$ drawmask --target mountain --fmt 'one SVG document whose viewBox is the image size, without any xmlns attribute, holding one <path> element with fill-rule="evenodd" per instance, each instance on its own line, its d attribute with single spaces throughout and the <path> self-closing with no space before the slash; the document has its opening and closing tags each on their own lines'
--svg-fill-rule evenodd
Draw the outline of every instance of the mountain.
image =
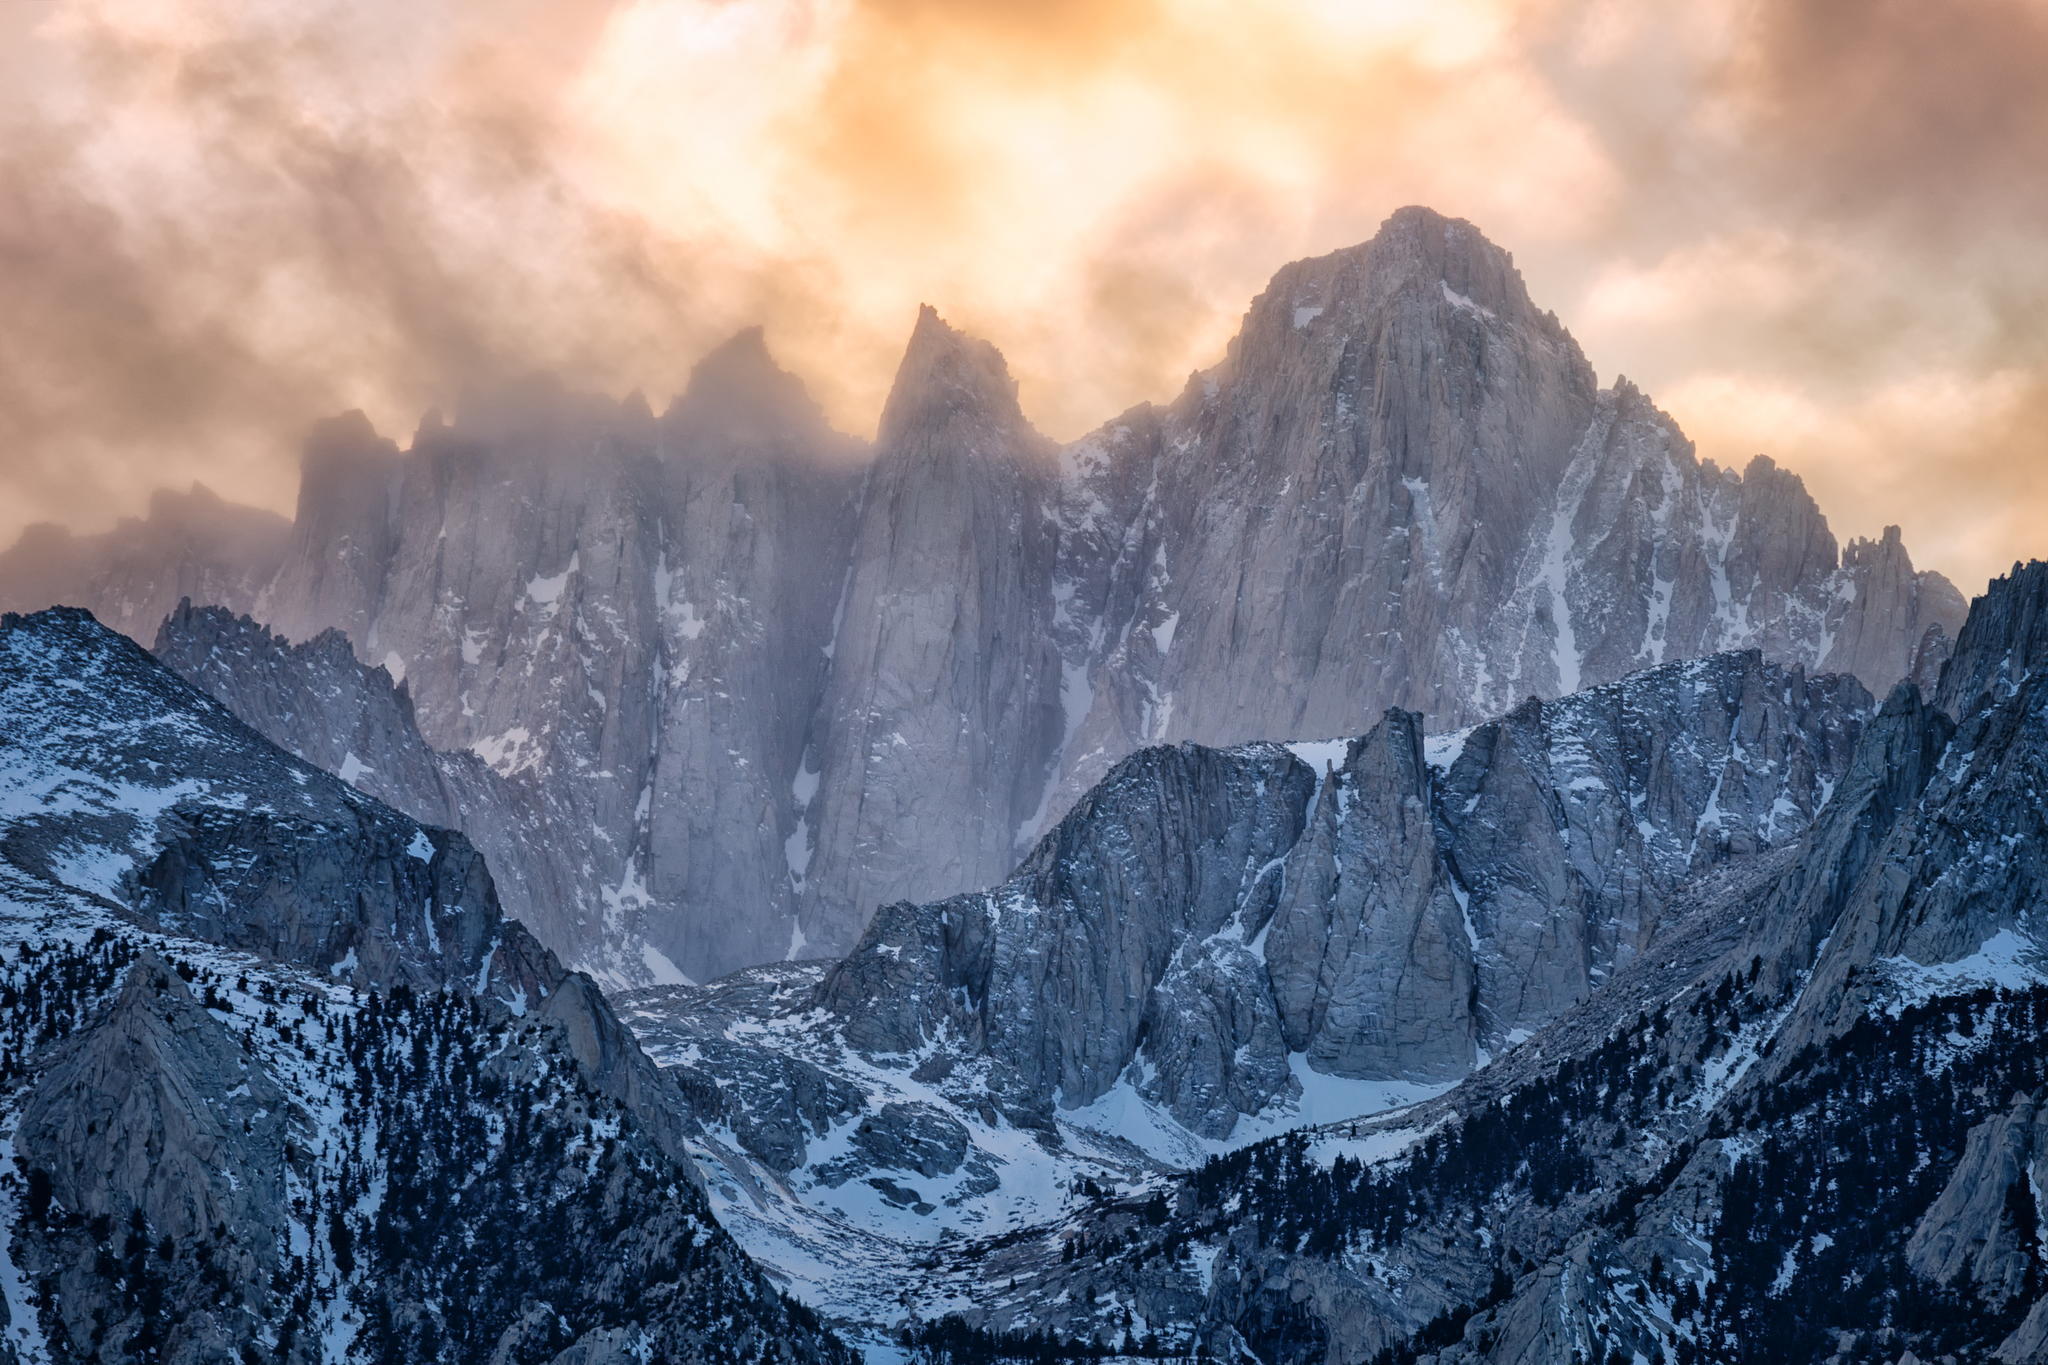
<svg viewBox="0 0 2048 1365">
<path fill-rule="evenodd" d="M 253 594 L 236 583 L 210 595 L 296 642 L 342 630 L 360 658 L 406 684 L 420 737 L 440 753 L 472 752 L 518 790 L 554 866 L 516 874 L 557 904 L 535 927 L 567 959 L 622 984 L 708 979 L 752 962 L 849 952 L 878 904 L 933 901 L 1001 881 L 1093 783 L 1144 745 L 1362 733 L 1392 706 L 1442 732 L 1663 663 L 1752 647 L 1779 664 L 1853 674 L 1878 693 L 1904 675 L 1930 680 L 1963 617 L 1962 599 L 1939 575 L 1915 570 L 1895 531 L 1842 548 L 1797 479 L 1761 457 L 1739 474 L 1699 459 L 1673 423 L 1625 380 L 1605 390 L 1560 322 L 1531 302 L 1510 257 L 1469 224 L 1406 208 L 1368 243 L 1284 268 L 1252 306 L 1225 357 L 1167 405 L 1139 407 L 1062 450 L 1032 432 L 996 351 L 921 312 L 870 451 L 839 437 L 750 332 L 706 358 L 669 412 L 567 394 L 540 381 L 474 399 L 450 424 L 430 419 L 402 453 L 354 416 L 325 424 L 308 449 L 298 512 L 279 566 Z M 224 654 L 208 681 L 245 717 L 275 713 L 260 660 L 242 683 Z M 111 577 L 75 574 L 58 587 L 98 606 Z M 14 552 L 12 597 L 48 595 Z"/>
<path fill-rule="evenodd" d="M 227 502 L 201 484 L 186 491 L 159 490 L 152 496 L 146 516 L 126 519 L 102 535 L 79 536 L 51 523 L 30 527 L 15 544 L 0 554 L 0 610 L 30 611 L 57 604 L 90 605 L 109 625 L 144 641 L 182 597 L 247 609 L 276 571 L 293 528 L 276 514 Z"/>
<path fill-rule="evenodd" d="M 461 835 L 424 826 L 279 750 L 134 645 L 78 610 L 0 617 L 0 1149 L 0 1266 L 6 1358 L 26 1361 L 387 1360 L 532 1362 L 743 1359 L 844 1362 L 852 1356 L 801 1307 L 785 1301 L 716 1225 L 687 1148 L 699 1126 L 685 1095 L 642 1054 L 588 978 L 571 973 L 500 908 L 484 862 Z"/>
<path fill-rule="evenodd" d="M 404 683 L 419 736 L 442 754 L 476 754 L 511 795 L 527 856 L 503 862 L 547 909 L 532 923 L 552 946 L 610 979 L 667 980 L 786 955 L 795 935 L 790 842 L 799 829 L 792 793 L 824 682 L 860 471 L 793 379 L 776 370 L 752 332 L 703 360 L 684 396 L 663 417 L 536 388 L 492 398 L 451 426 L 426 426 L 402 460 L 360 449 L 310 464 L 292 548 L 255 614 L 295 640 L 342 628 L 361 657 Z M 275 712 L 265 679 L 230 680 L 230 655 L 219 652 L 206 682 L 246 716 Z M 398 804 L 432 800 L 425 787 Z"/>
<path fill-rule="evenodd" d="M 384 666 L 363 664 L 342 632 L 331 629 L 298 646 L 222 606 L 194 607 L 187 598 L 163 620 L 152 648 L 156 659 L 201 691 L 226 702 L 242 721 L 293 755 L 425 825 L 462 830 L 485 857 L 503 910 L 545 942 L 570 939 L 579 927 L 573 911 L 588 891 L 572 877 L 549 832 L 550 808 L 545 787 L 519 774 L 504 776 L 471 751 L 438 752 L 421 736 L 406 683 L 395 683 Z"/>
<path fill-rule="evenodd" d="M 2048 1077 L 2048 943 L 2043 943 L 2040 788 L 2048 769 L 2048 564 L 2033 563 L 1996 582 L 1974 608 L 1932 696 L 1904 682 L 1864 728 L 1828 800 L 1799 839 L 1690 884 L 1644 950 L 1581 1001 L 1445 1095 L 1375 1119 L 1312 1127 L 1228 1153 L 1163 1186 L 1102 1197 L 1027 1235 L 950 1252 L 925 1302 L 957 1316 L 916 1333 L 943 1359 L 984 1360 L 1018 1330 L 1099 1343 L 1158 1336 L 1163 1350 L 1284 1362 L 1784 1361 L 2039 1360 L 2048 1349 L 2040 1101 Z"/>
<path fill-rule="evenodd" d="M 1815 671 L 1848 672 L 1882 692 L 1961 625 L 1963 600 L 1943 578 L 1913 571 L 1894 530 L 1842 552 L 1800 480 L 1760 456 L 1740 475 L 1700 460 L 1675 424 L 1624 378 L 1603 391 L 1569 333 L 1531 302 L 1510 257 L 1467 224 L 1410 208 L 1394 215 L 1370 243 L 1284 268 L 1252 306 L 1223 363 L 1195 377 L 1174 404 L 1131 412 L 1069 451 L 1077 492 L 1064 506 L 1072 549 L 1062 573 L 1099 614 L 1076 662 L 1088 678 L 1062 767 L 1069 796 L 1139 743 L 1186 738 L 1208 743 L 1355 731 L 1389 705 L 1415 711 L 1445 729 L 1504 712 L 1529 695 L 1559 696 L 1664 662 L 1748 647 Z"/>
<path fill-rule="evenodd" d="M 802 917 L 805 939 L 840 951 L 874 905 L 911 889 L 926 896 L 975 885 L 1014 860 L 1018 828 L 1034 811 L 1060 731 L 1061 664 L 1052 644 L 1055 530 L 1045 513 L 1058 479 L 1054 447 L 1030 429 L 1018 405 L 1015 384 L 996 348 L 955 331 L 928 308 L 922 310 L 883 414 L 875 460 L 868 471 L 841 615 L 830 643 L 833 670 L 816 723 L 819 787 L 806 809 Z"/>
<path fill-rule="evenodd" d="M 1703 882 L 1795 844 L 1843 777 L 1873 705 L 1854 679 L 1806 676 L 1747 651 L 1672 665 L 1447 735 L 1424 738 L 1420 717 L 1395 709 L 1360 739 L 1213 750 L 1193 744 L 1148 748 L 1122 762 L 1048 834 L 1010 880 L 986 892 L 884 908 L 844 961 L 760 967 L 701 988 L 656 988 L 623 995 L 620 1010 L 656 1058 L 680 1076 L 724 1150 L 700 1153 L 721 1222 L 759 1259 L 833 1314 L 869 1328 L 899 1320 L 933 1290 L 928 1248 L 964 1234 L 1001 1240 L 1084 1206 L 1094 1191 L 1131 1189 L 1298 1124 L 1370 1113 L 1432 1097 L 1602 990 L 1660 938 L 1671 906 Z"/>
</svg>

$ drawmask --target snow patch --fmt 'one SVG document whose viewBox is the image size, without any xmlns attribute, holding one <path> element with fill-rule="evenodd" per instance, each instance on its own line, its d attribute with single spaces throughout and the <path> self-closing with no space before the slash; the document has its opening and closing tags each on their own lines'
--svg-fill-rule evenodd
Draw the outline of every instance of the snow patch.
<svg viewBox="0 0 2048 1365">
<path fill-rule="evenodd" d="M 644 939 L 640 946 L 642 965 L 646 970 L 653 986 L 692 986 L 697 984 L 677 967 L 669 957 Z"/>
<path fill-rule="evenodd" d="M 1464 294 L 1452 288 L 1448 282 L 1440 282 L 1443 299 L 1455 309 L 1490 320 L 1496 317 L 1495 313 Z"/>
<path fill-rule="evenodd" d="M 695 604 L 685 598 L 672 609 L 678 632 L 685 641 L 693 641 L 701 635 L 709 619 L 698 614 Z"/>
<path fill-rule="evenodd" d="M 522 771 L 538 767 L 541 761 L 541 752 L 530 731 L 525 726 L 514 726 L 496 736 L 488 737 L 471 744 L 471 750 L 501 776 L 510 777 Z"/>
<path fill-rule="evenodd" d="M 1425 765 L 1440 772 L 1446 772 L 1456 764 L 1471 736 L 1478 727 L 1475 725 L 1464 729 L 1426 737 L 1423 745 Z"/>
<path fill-rule="evenodd" d="M 1341 769 L 1346 761 L 1352 740 L 1347 737 L 1321 740 L 1288 742 L 1285 747 L 1297 758 L 1309 766 L 1319 778 L 1329 769 Z"/>
<path fill-rule="evenodd" d="M 559 573 L 547 576 L 537 576 L 529 580 L 523 591 L 525 600 L 537 606 L 553 606 L 558 602 L 570 577 L 580 569 L 580 551 L 575 551 L 568 562 Z"/>
<path fill-rule="evenodd" d="M 2021 990 L 2048 983 L 2048 972 L 2042 971 L 2043 955 L 2031 940 L 2008 926 L 1987 939 L 1973 955 L 1943 964 L 1922 964 L 1902 955 L 1879 959 L 1877 965 L 1884 969 L 1896 993 L 1888 1008 L 1894 1017 L 1910 1004 L 1987 987 Z"/>
</svg>

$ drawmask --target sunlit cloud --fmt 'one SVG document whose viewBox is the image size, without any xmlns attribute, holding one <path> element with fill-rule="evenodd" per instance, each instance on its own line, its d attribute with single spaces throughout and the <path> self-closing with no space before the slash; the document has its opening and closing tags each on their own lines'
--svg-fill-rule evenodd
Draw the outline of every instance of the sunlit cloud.
<svg viewBox="0 0 2048 1365">
<path fill-rule="evenodd" d="M 1135 402 L 1168 397 L 1220 352 L 1248 300 L 1284 261 L 1360 241 L 1404 202 L 1466 216 L 1515 254 L 1536 296 L 1575 329 L 1604 378 L 1625 371 L 1684 421 L 1706 455 L 1737 464 L 1757 449 L 1806 474 L 1845 536 L 1900 521 L 1919 556 L 1974 582 L 2027 549 L 2048 493 L 2020 471 L 2042 463 L 2034 409 L 2048 373 L 2048 261 L 2037 245 L 2048 196 L 2031 160 L 2048 133 L 2048 6 L 2009 0 L 1940 13 L 1893 0 L 1643 6 L 1611 0 L 616 0 L 529 0 L 441 8 L 375 0 L 28 0 L 0 14 L 0 397 L 0 538 L 37 517 L 90 525 L 141 507 L 152 487 L 203 479 L 230 496 L 288 508 L 299 434 L 314 417 L 356 405 L 401 438 L 421 410 L 532 369 L 610 392 L 674 393 L 697 354 L 756 321 L 845 430 L 869 433 L 920 301 L 1004 348 L 1034 421 L 1070 438 Z"/>
</svg>

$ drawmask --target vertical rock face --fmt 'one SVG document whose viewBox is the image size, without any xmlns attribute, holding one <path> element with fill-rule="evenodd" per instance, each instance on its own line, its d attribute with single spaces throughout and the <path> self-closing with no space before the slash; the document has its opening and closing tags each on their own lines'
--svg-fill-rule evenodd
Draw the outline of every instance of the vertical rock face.
<svg viewBox="0 0 2048 1365">
<path fill-rule="evenodd" d="M 359 410 L 320 423 L 308 434 L 301 457 L 301 481 L 296 514 L 277 572 L 258 598 L 260 613 L 304 640 L 331 628 L 356 641 L 366 641 L 381 606 L 389 565 L 398 547 L 400 518 L 393 504 L 393 488 L 402 467 L 398 446 L 376 433 Z M 242 602 L 196 596 L 194 601 L 243 609 Z"/>
<path fill-rule="evenodd" d="M 2010 1110 L 1971 1129 L 1965 1150 L 1945 1188 L 1914 1229 L 1904 1251 L 1909 1264 L 1923 1279 L 1950 1289 L 1966 1288 L 1998 1310 L 2006 1307 L 2040 1282 L 2039 1191 L 2048 1188 L 2048 1133 L 2031 1094 L 2017 1095 Z"/>
<path fill-rule="evenodd" d="M 817 830 L 805 867 L 804 934 L 821 949 L 843 952 L 871 906 L 887 898 L 936 896 L 977 884 L 1013 861 L 1022 825 L 1035 808 L 1059 730 L 1060 665 L 1051 643 L 1053 532 L 1045 513 L 1055 476 L 1053 449 L 1024 421 L 1007 368 L 993 347 L 955 332 L 927 307 L 921 313 L 882 419 L 877 457 L 867 479 L 841 622 L 833 642 L 832 677 L 820 716 L 821 785 L 805 831 Z"/>
<path fill-rule="evenodd" d="M 1071 1105 L 1088 1103 L 1110 1089 L 1160 1021 L 1158 991 L 1169 993 L 1226 939 L 1242 947 L 1271 914 L 1281 860 L 1298 836 L 1312 781 L 1306 767 L 1275 745 L 1224 752 L 1186 746 L 1144 751 L 1125 762 L 1044 840 L 1011 881 L 995 891 L 922 906 L 899 904 L 881 911 L 856 952 L 827 971 L 817 1001 L 845 1018 L 848 1041 L 872 1052 L 911 1053 L 940 1036 L 953 1035 L 1001 1060 L 1031 1104 L 1047 1108 L 1055 1094 Z M 1256 959 L 1231 954 L 1241 977 Z M 1287 1080 L 1284 1064 L 1267 1082 L 1276 1089 Z M 1235 1058 L 1234 1038 L 1218 1038 L 1225 1055 Z M 1219 1100 L 1232 1088 L 1227 1074 L 1216 1085 Z M 1161 1053 L 1167 1065 L 1182 1066 L 1186 1056 Z"/>
<path fill-rule="evenodd" d="M 1302 746 L 1331 765 L 1322 777 L 1282 746 L 1151 748 L 1123 762 L 1050 833 L 1012 879 L 992 892 L 882 910 L 853 954 L 827 972 L 816 995 L 857 1049 L 908 1056 L 943 1040 L 997 1060 L 1007 1092 L 1076 1107 L 1096 1101 L 1124 1079 L 1189 1130 L 1214 1138 L 1296 1088 L 1292 1056 L 1314 1074 L 1359 1080 L 1448 1081 L 1584 1000 L 1663 928 L 1663 909 L 1685 885 L 1726 862 L 1799 838 L 1849 765 L 1871 698 L 1851 678 L 1807 678 L 1748 652 L 1677 664 L 1428 741 L 1415 714 L 1393 710 L 1368 734 L 1343 746 Z"/>
<path fill-rule="evenodd" d="M 13 1145 L 24 1166 L 47 1174 L 50 1202 L 79 1219 L 52 1237 L 53 1314 L 62 1319 L 61 1339 L 83 1344 L 101 1335 L 122 1343 L 175 1324 L 166 1343 L 168 1359 L 232 1358 L 238 1343 L 260 1335 L 264 1316 L 256 1296 L 224 1295 L 197 1277 L 178 1276 L 149 1303 L 153 1286 L 143 1278 L 124 1313 L 111 1324 L 93 1320 L 108 1305 L 98 1256 L 111 1251 L 114 1228 L 126 1235 L 137 1218 L 149 1230 L 141 1261 L 160 1260 L 158 1238 L 176 1247 L 209 1246 L 219 1284 L 252 1286 L 280 1271 L 285 1240 L 287 1103 L 276 1083 L 221 1022 L 199 1006 L 181 980 L 155 952 L 144 952 L 104 1018 L 54 1050 L 24 1107 Z"/>
<path fill-rule="evenodd" d="M 1396 705 L 1447 728 L 1504 711 L 1527 696 L 1565 694 L 1664 662 L 1742 647 L 1888 689 L 1962 622 L 1964 603 L 1946 579 L 1914 571 L 1892 527 L 1881 542 L 1853 541 L 1844 554 L 1798 479 L 1759 456 L 1741 476 L 1699 459 L 1672 421 L 1625 379 L 1600 392 L 1570 335 L 1532 305 L 1508 256 L 1463 223 L 1404 209 L 1368 245 L 1287 267 L 1253 306 L 1227 359 L 1165 410 L 1139 409 L 1082 441 L 1069 458 L 1081 493 L 1062 504 L 1063 578 L 1106 615 L 1067 644 L 1084 709 L 1064 750 L 1062 796 L 1069 799 L 1129 745 L 1164 739 L 1235 742 L 1271 734 L 1341 733 Z M 1117 526 L 1141 526 L 1142 558 Z"/>
<path fill-rule="evenodd" d="M 1342 770 L 1324 782 L 1311 822 L 1311 834 L 1287 859 L 1283 897 L 1266 940 L 1267 966 L 1286 1043 L 1319 1072 L 1348 1076 L 1455 1075 L 1470 1067 L 1476 1048 L 1476 934 L 1468 930 L 1462 891 L 1444 873 L 1419 718 L 1396 710 L 1351 749 Z"/>
<path fill-rule="evenodd" d="M 540 389 L 488 399 L 452 427 L 429 422 L 402 461 L 347 426 L 315 437 L 292 548 L 257 614 L 296 639 L 345 628 L 359 656 L 405 684 L 409 717 L 375 706 L 389 733 L 352 735 L 358 763 L 377 770 L 374 748 L 407 770 L 362 775 L 369 788 L 412 811 L 445 810 L 445 823 L 498 831 L 488 840 L 537 930 L 568 957 L 615 980 L 675 980 L 783 956 L 792 941 L 795 906 L 790 861 L 808 730 L 820 697 L 845 560 L 856 471 L 799 384 L 769 361 L 758 333 L 745 333 L 703 360 L 685 393 L 664 417 Z M 162 642 L 172 657 L 287 748 L 309 742 L 280 721 L 325 687 L 359 695 L 321 655 L 280 655 L 260 639 L 180 641 L 203 623 L 173 620 Z M 429 776 L 408 731 L 437 751 Z"/>
<path fill-rule="evenodd" d="M 1341 859 L 1347 819 L 1376 834 L 1364 894 L 1345 897 L 1342 864 L 1327 874 L 1308 923 L 1333 943 L 1345 922 L 1418 936 L 1433 910 L 1419 883 L 1443 875 L 1417 854 L 1404 877 L 1383 870 L 1412 855 L 1415 796 L 1433 784 L 1440 862 L 1469 896 L 1481 1007 L 1541 1014 L 1489 960 L 1511 967 L 1531 940 L 1489 924 L 1489 908 L 1544 905 L 1564 961 L 1591 958 L 1594 990 L 1448 1093 L 1392 1115 L 1309 1127 L 1217 1157 L 1167 1189 L 1158 1208 L 1113 1199 L 1047 1228 L 1072 1255 L 983 1243 L 956 1258 L 987 1266 L 945 1286 L 977 1324 L 1113 1340 L 1118 1306 L 1182 1331 L 1169 1350 L 1303 1362 L 1422 1358 L 1458 1365 L 1613 1359 L 1771 1361 L 2040 1360 L 2048 1339 L 2042 1028 L 2048 1020 L 2040 787 L 2048 777 L 2048 674 L 2039 636 L 2048 566 L 2031 566 L 1994 585 L 1970 612 L 1934 704 L 1906 683 L 1860 728 L 1824 735 L 1803 722 L 1825 693 L 1736 667 L 1709 681 L 1706 664 L 1675 666 L 1421 743 L 1392 718 L 1326 779 L 1299 847 L 1305 870 Z M 1375 961 L 1349 973 L 1275 974 L 1291 1042 L 1316 1046 L 1301 1026 L 1356 983 L 1395 999 Z M 1551 793 L 1548 818 L 1509 819 L 1524 803 L 1494 803 L 1517 789 Z M 1389 1020 L 1361 1008 L 1351 1037 L 1377 1042 Z M 1686 865 L 1704 869 L 1661 898 L 1648 889 Z M 1640 952 L 1602 951 L 1659 921 Z M 1772 829 L 1791 832 L 1759 857 L 1739 856 Z M 1263 936 L 1272 964 L 1284 905 Z M 1553 961 L 1532 979 L 1570 980 Z"/>
<path fill-rule="evenodd" d="M 1469 227 L 1420 210 L 1403 210 L 1367 245 L 1285 267 L 1251 308 L 1222 365 L 1199 377 L 1166 415 L 1159 513 L 1164 523 L 1164 584 L 1156 736 L 1229 742 L 1263 735 L 1355 732 L 1390 704 L 1458 724 L 1481 632 L 1518 568 L 1523 528 L 1556 486 L 1595 406 L 1594 374 L 1557 319 L 1534 308 L 1507 256 Z M 1545 692 L 1577 690 L 1576 678 L 1546 680 Z"/>
<path fill-rule="evenodd" d="M 192 533 L 164 531 L 174 549 L 21 548 L 0 569 L 16 600 L 76 592 L 146 638 L 179 595 L 224 602 L 298 641 L 342 629 L 360 657 L 406 683 L 428 745 L 479 755 L 548 829 L 549 870 L 524 873 L 562 907 L 541 927 L 551 945 L 616 982 L 699 978 L 763 959 L 843 952 L 881 903 L 938 898 L 997 882 L 1113 764 L 1143 745 L 1361 732 L 1393 706 L 1442 731 L 1667 662 L 1754 647 L 1777 662 L 1854 674 L 1879 692 L 1909 673 L 1931 684 L 1962 617 L 1962 600 L 1940 576 L 1914 570 L 1895 531 L 1841 548 L 1797 478 L 1760 456 L 1739 474 L 1699 459 L 1672 421 L 1624 379 L 1604 390 L 1561 322 L 1531 301 L 1511 258 L 1468 223 L 1404 208 L 1368 243 L 1284 267 L 1250 309 L 1226 356 L 1169 404 L 1137 408 L 1059 453 L 1029 428 L 997 352 L 921 313 L 866 466 L 749 332 L 705 359 L 668 414 L 532 386 L 472 402 L 452 427 L 430 418 L 403 456 L 352 415 L 315 432 L 289 546 L 226 556 L 244 570 L 190 570 Z M 209 677 L 248 715 L 266 710 L 224 657 Z"/>
<path fill-rule="evenodd" d="M 1945 710 L 1958 718 L 2000 693 L 2008 695 L 2029 677 L 2048 667 L 2048 564 L 2038 561 L 2016 566 L 2010 574 L 1993 582 L 1984 597 L 1978 600 L 1957 637 L 1953 653 L 1940 675 L 1933 699 Z"/>
</svg>

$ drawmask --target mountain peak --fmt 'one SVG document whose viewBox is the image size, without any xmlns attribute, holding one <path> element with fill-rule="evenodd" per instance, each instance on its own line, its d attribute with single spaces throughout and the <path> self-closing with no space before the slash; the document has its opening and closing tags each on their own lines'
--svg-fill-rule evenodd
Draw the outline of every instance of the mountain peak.
<svg viewBox="0 0 2048 1365">
<path fill-rule="evenodd" d="M 1566 365 L 1580 373 L 1574 384 L 1592 394 L 1592 371 L 1556 316 L 1536 308 L 1510 254 L 1490 241 L 1472 223 L 1412 205 L 1391 213 L 1370 240 L 1283 266 L 1251 306 L 1230 351 L 1232 369 L 1264 372 L 1284 352 L 1330 350 L 1333 338 L 1372 338 L 1395 326 L 1410 335 L 1476 326 L 1491 334 L 1520 332 L 1528 342 L 1557 347 Z"/>
<path fill-rule="evenodd" d="M 1991 581 L 1984 594 L 1972 601 L 1969 613 L 1956 638 L 1954 651 L 1941 673 L 1937 703 L 1952 716 L 1994 686 L 2014 686 L 2028 674 L 2048 665 L 2048 562 L 2039 560 L 2015 564 L 2008 574 Z"/>
<path fill-rule="evenodd" d="M 1473 223 L 1418 206 L 1407 206 L 1392 213 L 1367 243 L 1335 255 L 1356 257 L 1381 292 L 1392 293 L 1403 288 L 1437 289 L 1442 301 L 1454 309 L 1477 310 L 1493 319 L 1513 321 L 1538 316 L 1510 253 L 1489 240 Z"/>
<path fill-rule="evenodd" d="M 1409 205 L 1393 210 L 1362 248 L 1382 255 L 1397 253 L 1440 259 L 1447 253 L 1511 263 L 1512 258 L 1505 250 L 1496 246 L 1470 221 L 1448 216 L 1423 205 Z"/>
<path fill-rule="evenodd" d="M 315 421 L 306 433 L 301 452 L 302 480 L 311 479 L 316 470 L 372 464 L 383 465 L 396 460 L 400 452 L 395 442 L 380 434 L 359 408 Z"/>
<path fill-rule="evenodd" d="M 1017 386 L 1000 351 L 993 344 L 952 327 L 930 304 L 922 304 L 881 418 L 881 443 L 890 447 L 929 431 L 946 428 L 963 421 L 984 429 L 1011 432 L 1029 427 L 1018 403 Z"/>
<path fill-rule="evenodd" d="M 769 350 L 761 326 L 745 328 L 703 356 L 692 369 L 686 388 L 670 408 L 664 421 L 688 435 L 744 445 L 811 444 L 828 429 L 827 420 L 800 378 L 780 367 Z"/>
</svg>

